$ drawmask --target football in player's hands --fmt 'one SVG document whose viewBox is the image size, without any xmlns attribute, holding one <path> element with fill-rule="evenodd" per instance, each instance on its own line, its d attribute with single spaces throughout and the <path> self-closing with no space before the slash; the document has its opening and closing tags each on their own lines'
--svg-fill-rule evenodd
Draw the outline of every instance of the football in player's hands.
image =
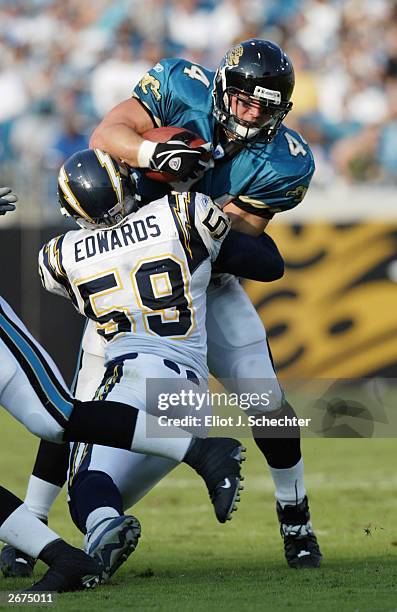
<svg viewBox="0 0 397 612">
<path fill-rule="evenodd" d="M 141 135 L 145 139 L 158 144 L 151 155 L 150 168 L 144 172 L 148 178 L 167 183 L 183 182 L 191 178 L 195 179 L 203 173 L 212 159 L 212 148 L 210 144 L 205 142 L 200 136 L 184 128 L 171 126 L 150 129 Z"/>
</svg>

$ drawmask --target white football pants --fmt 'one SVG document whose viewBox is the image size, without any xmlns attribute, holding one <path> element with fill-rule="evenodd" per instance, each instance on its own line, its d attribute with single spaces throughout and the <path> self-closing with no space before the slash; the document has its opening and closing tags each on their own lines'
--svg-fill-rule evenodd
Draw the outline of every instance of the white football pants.
<svg viewBox="0 0 397 612">
<path fill-rule="evenodd" d="M 250 391 L 268 391 L 270 384 L 273 400 L 267 411 L 277 410 L 282 403 L 283 395 L 274 370 L 266 339 L 265 329 L 254 307 L 237 279 L 230 275 L 223 275 L 218 279 L 212 282 L 207 291 L 207 313 L 206 326 L 208 338 L 208 363 L 211 374 L 220 379 L 225 379 L 225 386 L 231 391 L 236 392 L 247 391 L 247 378 L 252 380 Z M 80 468 L 105 472 L 111 477 L 121 493 L 125 510 L 133 505 L 178 464 L 166 459 L 134 453 L 102 446 L 95 445 L 89 450 L 89 455 Z M 75 396 L 81 400 L 91 400 L 101 382 L 104 372 L 103 358 L 104 350 L 102 340 L 95 331 L 94 322 L 89 322 L 83 340 L 82 347 L 81 366 L 78 377 Z M 71 464 L 78 458 L 71 456 Z"/>
<path fill-rule="evenodd" d="M 57 367 L 49 355 L 31 335 L 25 326 L 4 299 L 0 298 L 0 404 L 32 433 L 41 438 L 54 442 L 61 442 L 65 426 L 73 408 L 71 397 L 66 385 Z"/>
</svg>

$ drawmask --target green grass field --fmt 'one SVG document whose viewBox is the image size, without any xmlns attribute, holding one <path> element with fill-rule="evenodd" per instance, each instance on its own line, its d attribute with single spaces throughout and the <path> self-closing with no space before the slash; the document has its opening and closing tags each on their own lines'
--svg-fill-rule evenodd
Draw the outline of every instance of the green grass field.
<svg viewBox="0 0 397 612">
<path fill-rule="evenodd" d="M 395 439 L 361 440 L 312 440 L 304 440 L 306 484 L 309 489 L 313 522 L 323 550 L 324 560 L 322 570 L 300 571 L 288 569 L 284 560 L 275 511 L 272 485 L 259 452 L 253 444 L 248 445 L 245 467 L 246 486 L 238 512 L 228 525 L 218 525 L 203 484 L 188 468 L 180 467 L 134 508 L 142 524 L 143 532 L 139 548 L 109 584 L 93 592 L 58 595 L 56 610 L 155 610 L 224 611 L 245 610 L 360 611 L 397 611 L 397 496 L 396 443 Z M 1 440 L 0 453 L 1 483 L 23 497 L 37 442 L 3 412 L 0 416 Z M 51 513 L 51 526 L 72 543 L 79 546 L 82 537 L 69 519 L 63 493 Z M 6 581 L 1 577 L 1 591 L 22 590 L 30 581 Z M 35 575 L 40 576 L 46 567 L 39 563 Z"/>
</svg>

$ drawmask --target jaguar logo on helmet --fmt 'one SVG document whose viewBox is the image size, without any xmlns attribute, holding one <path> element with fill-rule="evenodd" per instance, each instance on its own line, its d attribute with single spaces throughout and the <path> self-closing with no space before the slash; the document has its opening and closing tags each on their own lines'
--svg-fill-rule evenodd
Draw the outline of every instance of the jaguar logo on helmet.
<svg viewBox="0 0 397 612">
<path fill-rule="evenodd" d="M 232 66 L 237 66 L 239 63 L 240 59 L 243 54 L 244 50 L 242 45 L 238 43 L 238 45 L 234 47 L 229 50 L 226 56 L 226 61 L 227 65 Z"/>
<path fill-rule="evenodd" d="M 270 144 L 292 106 L 290 99 L 294 88 L 294 72 L 291 60 L 277 44 L 267 40 L 257 39 L 250 39 L 233 46 L 225 55 L 217 70 L 214 82 L 213 97 L 214 101 L 213 114 L 219 126 L 217 132 L 219 140 L 224 147 L 237 142 L 246 146 L 259 142 Z M 255 109 L 256 113 L 247 114 L 245 108 Z"/>
</svg>

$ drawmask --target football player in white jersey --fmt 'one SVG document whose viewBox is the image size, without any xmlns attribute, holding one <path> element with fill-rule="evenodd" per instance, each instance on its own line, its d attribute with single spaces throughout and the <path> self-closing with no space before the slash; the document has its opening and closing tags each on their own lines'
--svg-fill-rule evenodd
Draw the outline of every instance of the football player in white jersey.
<svg viewBox="0 0 397 612">
<path fill-rule="evenodd" d="M 98 150 L 80 152 L 69 159 L 59 173 L 59 194 L 63 212 L 73 217 L 85 229 L 68 233 L 49 242 L 40 253 L 40 269 L 44 285 L 48 290 L 71 298 L 76 308 L 96 325 L 98 338 L 104 352 L 106 370 L 99 390 L 112 400 L 129 401 L 142 410 L 146 410 L 145 391 L 146 379 L 168 378 L 195 381 L 207 377 L 205 316 L 206 308 L 206 291 L 211 273 L 211 262 L 217 258 L 221 244 L 229 230 L 230 221 L 208 197 L 197 193 L 173 194 L 140 208 L 126 218 L 120 217 L 120 206 L 134 200 L 117 164 L 107 155 Z M 124 453 L 108 452 L 104 446 L 74 445 L 69 479 L 72 517 L 86 537 L 86 550 L 98 557 L 105 568 L 105 574 L 111 575 L 135 546 L 133 535 L 129 533 L 129 517 L 123 517 L 123 510 L 135 502 L 178 463 L 170 461 L 153 463 L 148 456 L 142 462 L 136 454 L 133 461 Z M 275 380 L 275 394 L 279 388 Z M 116 228 L 113 223 L 122 220 Z"/>
<path fill-rule="evenodd" d="M 146 324 L 152 332 L 158 329 L 160 338 L 156 337 L 156 346 L 161 341 L 166 375 L 178 378 L 180 371 L 177 359 L 190 367 L 182 371 L 190 376 L 207 375 L 203 335 L 193 328 L 189 333 L 192 319 L 203 329 L 203 292 L 196 293 L 196 287 L 208 272 L 200 264 L 201 258 L 211 250 L 213 259 L 219 249 L 212 237 L 208 243 L 208 236 L 213 234 L 219 242 L 227 234 L 226 219 L 206 196 L 187 196 L 179 195 L 163 202 L 162 215 L 168 216 L 167 226 L 171 231 L 172 240 L 179 252 L 166 262 L 171 271 L 153 274 L 154 290 L 158 289 L 158 296 L 146 295 L 145 300 L 158 299 L 156 306 L 178 294 L 177 286 L 181 268 L 184 281 L 197 268 L 193 286 L 194 303 L 200 304 L 199 315 L 191 310 L 190 297 L 186 303 L 185 289 L 179 296 L 180 313 L 177 319 L 172 311 L 170 320 L 148 313 L 138 318 L 138 327 L 135 320 L 134 350 L 141 342 L 143 351 L 152 350 L 153 338 L 142 332 Z M 109 453 L 105 446 L 88 447 L 76 445 L 72 460 L 72 512 L 76 522 L 84 532 L 87 524 L 93 541 L 100 542 L 100 548 L 109 552 L 109 542 L 113 545 L 112 554 L 102 561 L 114 572 L 119 563 L 136 545 L 136 518 L 122 516 L 122 511 L 144 495 L 166 474 L 177 465 L 176 461 L 128 453 Z M 128 308 L 124 303 L 129 294 L 121 291 L 114 279 L 115 272 L 108 273 L 104 280 L 94 264 L 92 273 L 80 284 L 77 295 L 81 306 L 92 318 L 92 324 L 100 326 L 94 346 L 89 348 L 84 359 L 89 361 L 91 353 L 104 353 L 104 345 L 115 355 L 112 337 L 115 329 L 127 331 L 131 326 L 132 317 L 128 317 Z M 265 235 L 260 239 L 231 231 L 227 236 L 216 262 L 220 270 L 263 281 L 279 277 L 283 272 L 283 261 L 270 237 Z M 123 224 L 119 239 L 117 233 L 89 233 L 74 246 L 73 256 L 79 264 L 91 267 L 96 255 L 110 252 L 115 256 L 134 241 L 144 247 L 156 241 L 158 230 L 146 209 L 141 219 L 135 215 L 132 228 Z M 42 275 L 55 292 L 72 296 L 73 301 L 77 301 L 67 281 L 63 266 L 66 237 L 60 237 L 48 245 L 41 254 Z M 12 547 L 4 547 L 1 556 L 1 567 L 5 575 L 18 575 L 32 570 L 35 560 Z M 84 214 L 78 203 L 86 194 L 78 194 L 77 201 L 70 187 L 70 178 L 60 171 L 60 191 L 65 190 L 67 198 L 63 197 L 63 207 L 71 214 Z M 99 377 L 79 378 L 79 387 L 85 386 L 80 395 L 91 399 L 105 372 L 94 364 Z M 115 311 L 106 304 L 105 312 L 97 299 L 102 296 L 94 293 L 98 290 L 122 296 L 117 302 L 123 306 Z M 54 459 L 46 469 L 50 470 L 53 465 L 59 470 L 56 459 L 65 453 L 56 445 L 51 445 L 51 454 Z M 180 336 L 179 329 L 190 338 L 178 344 L 167 339 L 168 330 Z M 145 288 L 141 268 L 135 266 L 135 286 Z M 27 496 L 25 501 L 40 519 L 46 519 L 45 504 L 39 508 L 30 506 Z M 203 216 L 198 231 L 189 218 L 192 211 Z M 101 538 L 97 537 L 96 524 L 102 522 L 103 513 L 114 520 L 102 525 Z M 125 336 L 119 336 L 118 345 L 124 353 L 130 349 Z M 97 152 L 101 160 L 101 173 L 105 167 L 112 168 L 109 158 Z M 96 216 L 104 213 L 102 200 L 98 196 Z M 48 483 L 31 476 L 35 486 L 48 487 Z M 106 510 L 97 511 L 105 497 L 110 501 Z M 155 251 L 157 265 L 163 266 L 160 255 Z M 86 225 L 87 219 L 80 216 L 79 221 Z M 142 270 L 148 275 L 148 261 Z M 115 191 L 111 185 L 111 195 L 115 198 Z M 145 358 L 141 355 L 138 360 L 143 364 Z M 75 200 L 75 210 L 69 205 Z M 123 182 L 126 196 L 128 188 Z M 129 477 L 133 470 L 134 478 Z"/>
<path fill-rule="evenodd" d="M 155 453 L 169 460 L 185 461 L 201 475 L 206 483 L 219 521 L 223 522 L 229 518 L 238 496 L 240 478 L 241 444 L 237 441 L 225 438 L 208 440 L 199 439 L 176 428 L 167 428 L 171 435 L 183 434 L 184 438 L 152 441 L 145 433 L 145 428 L 155 419 L 132 406 L 129 397 L 126 406 L 120 399 L 113 402 L 109 392 L 106 401 L 80 402 L 72 398 L 56 366 L 49 356 L 34 339 L 6 302 L 0 298 L 0 404 L 34 434 L 53 442 L 59 442 L 80 439 L 110 444 L 144 453 Z M 41 559 L 51 567 L 42 580 L 32 587 L 32 591 L 68 590 L 96 584 L 102 567 L 82 552 L 68 545 L 55 533 L 33 516 L 21 501 L 4 488 L 0 487 L 0 539 L 32 556 Z M 7 187 L 0 190 L 0 215 L 13 209 L 16 198 Z M 133 202 L 123 198 L 122 211 L 117 212 L 118 219 Z M 139 537 L 139 522 L 130 520 L 130 530 L 135 528 L 135 540 Z M 56 275 L 55 268 L 49 274 Z M 226 479 L 228 487 L 223 486 Z"/>
<path fill-rule="evenodd" d="M 169 379 L 196 382 L 207 377 L 205 316 L 206 312 L 206 291 L 211 275 L 211 262 L 217 258 L 222 243 L 229 231 L 230 221 L 208 197 L 197 193 L 174 194 L 137 209 L 131 186 L 114 160 L 99 150 L 88 150 L 72 155 L 59 172 L 59 196 L 63 213 L 72 216 L 83 229 L 54 239 L 44 246 L 39 257 L 42 282 L 48 290 L 71 298 L 76 308 L 95 323 L 98 337 L 103 347 L 106 367 L 99 394 L 115 401 L 128 401 L 143 411 L 147 408 L 145 399 L 147 379 Z M 166 460 L 154 470 L 149 457 L 131 462 L 125 454 L 109 453 L 101 446 L 75 445 L 69 478 L 72 516 L 81 531 L 89 533 L 86 542 L 87 551 L 99 540 L 101 554 L 95 549 L 108 574 L 113 573 L 128 552 L 134 548 L 134 537 L 129 535 L 128 517 L 122 517 L 122 509 L 140 497 L 178 463 Z M 229 518 L 239 484 L 235 481 L 235 495 L 230 494 L 231 478 L 226 483 L 228 510 L 222 509 L 223 518 Z M 119 548 L 113 540 L 117 529 L 117 540 L 126 546 Z M 125 208 L 133 212 L 125 218 Z"/>
<path fill-rule="evenodd" d="M 195 385 L 208 378 L 205 320 L 206 310 L 206 291 L 211 275 L 211 262 L 215 260 L 230 227 L 230 220 L 208 197 L 198 193 L 173 194 L 139 208 L 129 178 L 110 156 L 98 150 L 86 150 L 73 155 L 60 170 L 58 180 L 61 212 L 74 218 L 83 229 L 69 232 L 52 240 L 43 247 L 39 256 L 39 267 L 43 285 L 50 291 L 70 298 L 79 312 L 95 322 L 98 336 L 104 341 L 105 373 L 96 397 L 132 404 L 141 411 L 149 410 L 146 397 L 148 384 L 154 379 L 169 379 L 185 387 Z M 109 538 L 115 529 L 128 531 L 128 522 L 120 524 L 120 515 L 103 508 L 103 475 L 98 480 L 94 456 L 99 455 L 102 466 L 107 463 L 102 448 L 81 445 L 74 453 L 69 481 L 78 487 L 80 470 L 83 464 L 90 466 L 89 482 L 90 492 L 89 496 L 78 495 L 73 487 L 73 498 L 78 497 L 74 519 L 81 531 L 91 531 L 90 543 L 98 539 L 98 524 Z M 210 494 L 217 496 L 216 512 L 219 522 L 229 519 L 238 499 L 239 475 L 232 469 L 227 479 L 216 483 L 210 484 Z M 241 457 L 241 444 L 230 440 L 230 452 L 238 468 Z M 164 445 L 168 448 L 170 432 L 168 426 L 163 438 L 152 440 L 154 453 Z M 120 456 L 116 453 L 108 463 L 121 465 Z M 133 464 L 125 472 L 132 482 Z M 185 453 L 186 441 L 182 440 L 181 458 Z M 108 569 L 115 566 L 113 559 L 105 564 Z M 109 552 L 108 540 L 105 545 L 102 538 L 103 548 Z"/>
</svg>

